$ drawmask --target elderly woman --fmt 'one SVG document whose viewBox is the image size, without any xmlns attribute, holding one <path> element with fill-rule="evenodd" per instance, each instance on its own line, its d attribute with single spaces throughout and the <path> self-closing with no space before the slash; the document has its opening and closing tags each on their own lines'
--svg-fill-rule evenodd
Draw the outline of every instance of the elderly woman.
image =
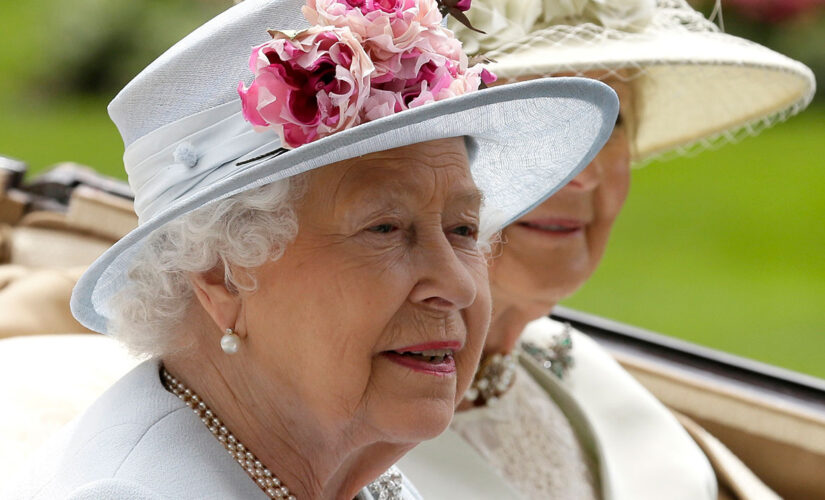
<svg viewBox="0 0 825 500">
<path fill-rule="evenodd" d="M 494 312 L 479 372 L 449 432 L 413 451 L 400 464 L 427 498 L 455 498 L 457 492 L 472 498 L 534 498 L 687 499 L 716 498 L 717 483 L 707 459 L 669 412 L 589 338 L 544 317 L 556 304 L 579 288 L 596 268 L 604 252 L 612 226 L 628 194 L 631 160 L 642 161 L 669 151 L 688 152 L 761 128 L 804 108 L 813 96 L 814 82 L 809 68 L 765 48 L 725 34 L 681 0 L 621 0 L 562 2 L 477 0 L 467 17 L 485 35 L 454 25 L 468 52 L 488 57 L 500 83 L 528 80 L 544 76 L 577 74 L 607 82 L 621 98 L 620 117 L 609 141 L 588 167 L 554 196 L 503 230 L 502 244 L 491 264 L 490 273 Z M 748 498 L 775 497 L 746 471 L 740 484 L 721 484 Z M 452 490 L 427 479 L 450 475 L 461 490 Z"/>
<path fill-rule="evenodd" d="M 511 220 L 548 196 L 589 162 L 608 137 L 619 106 L 613 92 L 602 84 L 579 79 L 536 82 L 475 92 L 492 75 L 469 64 L 453 34 L 442 27 L 440 7 L 430 0 L 351 5 L 343 1 L 310 2 L 302 9 L 310 29 L 286 31 L 304 25 L 293 5 L 280 1 L 246 0 L 196 30 L 144 70 L 113 101 L 109 110 L 126 143 L 125 162 L 141 224 L 88 268 L 71 299 L 74 314 L 85 326 L 114 336 L 149 359 L 130 372 L 38 454 L 11 498 L 413 498 L 416 492 L 391 465 L 415 444 L 443 432 L 471 381 L 489 323 L 490 304 L 484 247 L 496 224 Z M 529 145 L 540 142 L 532 160 L 552 158 L 538 168 L 513 166 Z"/>
</svg>

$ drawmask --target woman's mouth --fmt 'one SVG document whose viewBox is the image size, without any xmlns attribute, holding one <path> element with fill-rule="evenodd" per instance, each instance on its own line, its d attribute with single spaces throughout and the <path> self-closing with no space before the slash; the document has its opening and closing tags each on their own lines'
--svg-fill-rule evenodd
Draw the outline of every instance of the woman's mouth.
<svg viewBox="0 0 825 500">
<path fill-rule="evenodd" d="M 537 220 L 518 221 L 516 225 L 532 231 L 555 236 L 567 236 L 579 233 L 583 230 L 586 224 L 582 221 L 571 219 L 535 219 Z"/>
<path fill-rule="evenodd" d="M 386 351 L 382 353 L 386 358 L 395 363 L 418 372 L 436 375 L 449 375 L 456 372 L 454 357 L 454 352 L 462 346 L 457 342 L 437 342 L 424 345 L 404 347 L 396 350 Z"/>
</svg>

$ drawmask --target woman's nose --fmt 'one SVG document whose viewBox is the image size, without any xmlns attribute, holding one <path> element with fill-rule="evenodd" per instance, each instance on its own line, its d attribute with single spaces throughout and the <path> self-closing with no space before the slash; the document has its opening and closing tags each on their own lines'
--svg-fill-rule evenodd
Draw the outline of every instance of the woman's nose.
<svg viewBox="0 0 825 500">
<path fill-rule="evenodd" d="M 477 291 L 476 282 L 467 264 L 461 260 L 443 232 L 437 240 L 417 249 L 416 264 L 418 268 L 418 280 L 410 295 L 410 299 L 414 302 L 439 311 L 451 311 L 465 309 L 475 302 Z"/>
<path fill-rule="evenodd" d="M 566 188 L 575 189 L 585 191 L 590 191 L 596 188 L 600 183 L 602 176 L 602 163 L 599 155 L 597 155 L 592 162 L 573 179 L 568 184 Z"/>
</svg>

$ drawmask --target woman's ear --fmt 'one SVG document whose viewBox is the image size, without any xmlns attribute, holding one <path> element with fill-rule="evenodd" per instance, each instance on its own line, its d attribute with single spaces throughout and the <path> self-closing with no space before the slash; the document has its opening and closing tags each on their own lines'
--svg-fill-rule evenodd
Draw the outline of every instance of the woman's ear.
<svg viewBox="0 0 825 500">
<path fill-rule="evenodd" d="M 209 271 L 198 273 L 190 273 L 188 277 L 192 285 L 195 295 L 204 311 L 209 315 L 218 329 L 222 332 L 229 328 L 235 328 L 241 306 L 241 298 L 232 285 L 226 282 L 226 276 L 223 267 L 219 265 Z"/>
</svg>

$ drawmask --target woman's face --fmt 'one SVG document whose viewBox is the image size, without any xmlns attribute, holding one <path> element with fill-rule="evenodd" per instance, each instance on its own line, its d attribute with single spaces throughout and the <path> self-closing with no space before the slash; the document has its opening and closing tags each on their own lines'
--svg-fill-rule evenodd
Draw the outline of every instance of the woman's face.
<svg viewBox="0 0 825 500">
<path fill-rule="evenodd" d="M 550 308 L 579 288 L 595 270 L 604 252 L 612 226 L 628 194 L 630 175 L 630 163 L 628 125 L 622 116 L 632 116 L 631 88 L 628 83 L 608 78 L 603 80 L 618 93 L 621 109 L 620 118 L 609 141 L 590 164 L 568 184 L 538 207 L 503 230 L 503 244 L 497 257 L 492 260 L 490 274 L 491 284 L 496 302 L 504 295 L 510 301 L 536 304 Z"/>
<path fill-rule="evenodd" d="M 257 291 L 243 295 L 238 330 L 246 335 L 244 349 L 254 365 L 259 387 L 268 387 L 297 430 L 305 424 L 344 436 L 366 429 L 380 441 L 411 443 L 433 437 L 445 429 L 476 368 L 488 326 L 491 308 L 486 261 L 476 242 L 481 196 L 471 177 L 463 138 L 450 138 L 375 153 L 309 172 L 307 191 L 296 207 L 300 232 L 281 258 L 256 269 Z"/>
</svg>

